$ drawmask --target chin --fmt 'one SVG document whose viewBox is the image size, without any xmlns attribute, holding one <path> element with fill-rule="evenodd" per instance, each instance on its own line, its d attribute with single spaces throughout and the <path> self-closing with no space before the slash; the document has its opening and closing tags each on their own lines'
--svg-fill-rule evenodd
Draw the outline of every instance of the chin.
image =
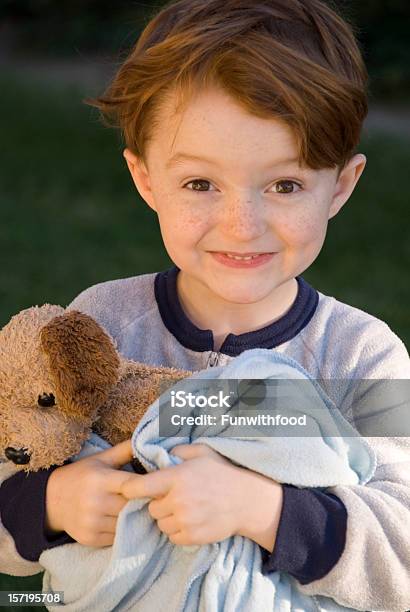
<svg viewBox="0 0 410 612">
<path fill-rule="evenodd" d="M 251 289 L 242 290 L 234 289 L 231 292 L 226 290 L 219 292 L 220 297 L 221 297 L 227 302 L 237 304 L 253 304 L 257 303 L 266 298 L 268 294 L 266 290 L 259 292 L 255 291 Z"/>
</svg>

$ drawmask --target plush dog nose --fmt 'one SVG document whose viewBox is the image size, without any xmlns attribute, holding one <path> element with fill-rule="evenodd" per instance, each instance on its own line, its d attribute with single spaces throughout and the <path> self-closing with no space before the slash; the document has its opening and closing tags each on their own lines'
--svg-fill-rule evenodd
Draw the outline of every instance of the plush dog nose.
<svg viewBox="0 0 410 612">
<path fill-rule="evenodd" d="M 5 454 L 8 459 L 18 465 L 27 464 L 30 460 L 30 454 L 26 453 L 23 449 L 15 449 L 12 447 L 7 447 L 5 450 Z"/>
</svg>

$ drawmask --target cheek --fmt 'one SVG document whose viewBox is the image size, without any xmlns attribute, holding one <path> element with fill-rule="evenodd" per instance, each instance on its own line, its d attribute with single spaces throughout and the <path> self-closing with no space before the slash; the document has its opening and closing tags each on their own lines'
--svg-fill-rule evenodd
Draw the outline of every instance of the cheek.
<svg viewBox="0 0 410 612">
<path fill-rule="evenodd" d="M 302 201 L 298 202 L 290 209 L 288 214 L 284 214 L 281 225 L 282 240 L 291 247 L 300 248 L 310 248 L 314 249 L 322 246 L 326 233 L 328 218 L 328 207 L 318 199 L 311 195 Z"/>
<path fill-rule="evenodd" d="M 195 243 L 201 238 L 210 226 L 210 221 L 203 204 L 193 202 L 183 197 L 161 197 L 160 204 L 157 208 L 158 214 L 158 218 L 163 238 L 165 243 L 173 243 L 177 240 L 180 245 Z"/>
</svg>

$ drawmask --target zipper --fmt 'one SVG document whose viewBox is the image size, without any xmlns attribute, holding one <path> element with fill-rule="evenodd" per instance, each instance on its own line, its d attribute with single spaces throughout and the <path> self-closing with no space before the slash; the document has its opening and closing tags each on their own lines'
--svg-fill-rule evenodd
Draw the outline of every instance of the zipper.
<svg viewBox="0 0 410 612">
<path fill-rule="evenodd" d="M 220 353 L 216 351 L 212 351 L 209 356 L 207 362 L 206 366 L 207 368 L 216 367 L 219 363 Z"/>
</svg>

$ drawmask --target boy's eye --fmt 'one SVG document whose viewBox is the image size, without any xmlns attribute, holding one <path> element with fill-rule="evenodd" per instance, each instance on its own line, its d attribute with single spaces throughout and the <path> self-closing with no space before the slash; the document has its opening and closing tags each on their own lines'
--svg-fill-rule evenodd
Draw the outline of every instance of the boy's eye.
<svg viewBox="0 0 410 612">
<path fill-rule="evenodd" d="M 295 181 L 291 180 L 282 180 L 276 182 L 273 186 L 275 193 L 284 194 L 289 194 L 298 192 L 301 188 L 301 185 Z M 211 182 L 205 179 L 193 179 L 184 185 L 183 187 L 187 187 L 188 185 L 192 185 L 191 191 L 200 191 L 204 192 L 213 191 L 209 189 Z"/>
<path fill-rule="evenodd" d="M 295 193 L 301 189 L 301 185 L 298 183 L 294 181 L 290 180 L 283 180 L 276 182 L 273 186 L 275 193 L 285 194 L 294 193 Z"/>
<path fill-rule="evenodd" d="M 192 184 L 192 188 L 188 188 L 193 191 L 208 191 L 210 190 L 205 188 L 211 185 L 210 181 L 203 179 L 194 179 L 182 186 L 185 187 L 188 185 Z"/>
</svg>

